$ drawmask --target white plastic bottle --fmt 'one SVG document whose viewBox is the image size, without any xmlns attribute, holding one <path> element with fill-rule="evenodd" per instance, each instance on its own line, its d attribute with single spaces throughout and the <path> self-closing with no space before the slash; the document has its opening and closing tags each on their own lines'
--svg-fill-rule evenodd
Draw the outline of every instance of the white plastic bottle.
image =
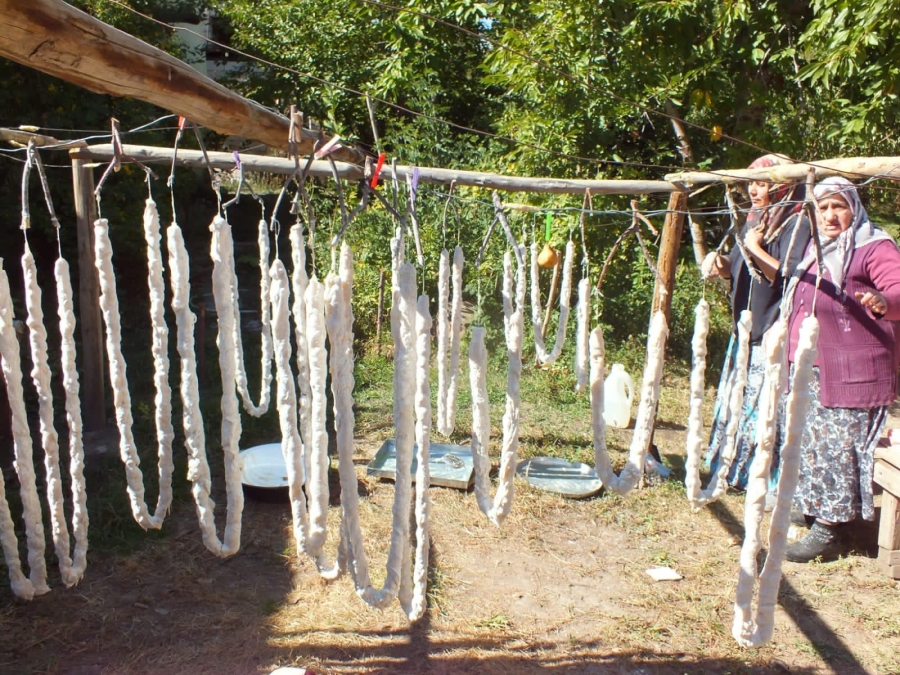
<svg viewBox="0 0 900 675">
<path fill-rule="evenodd" d="M 616 363 L 612 367 L 604 383 L 604 408 L 603 417 L 608 426 L 619 428 L 627 428 L 631 420 L 631 411 L 634 388 L 632 379 L 622 364 Z"/>
</svg>

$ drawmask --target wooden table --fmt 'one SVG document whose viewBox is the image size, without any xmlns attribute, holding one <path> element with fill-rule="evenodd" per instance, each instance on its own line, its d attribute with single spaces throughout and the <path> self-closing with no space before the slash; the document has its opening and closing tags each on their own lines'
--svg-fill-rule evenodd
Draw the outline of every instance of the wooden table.
<svg viewBox="0 0 900 675">
<path fill-rule="evenodd" d="M 883 488 L 878 541 L 879 547 L 877 562 L 877 568 L 893 579 L 900 579 L 900 446 L 876 447 L 875 456 L 874 481 Z"/>
</svg>

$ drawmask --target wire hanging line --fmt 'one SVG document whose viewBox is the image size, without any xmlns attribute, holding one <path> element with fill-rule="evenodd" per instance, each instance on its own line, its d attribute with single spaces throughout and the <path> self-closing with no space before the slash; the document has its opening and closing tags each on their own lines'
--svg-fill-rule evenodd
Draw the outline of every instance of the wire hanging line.
<svg viewBox="0 0 900 675">
<path fill-rule="evenodd" d="M 662 165 L 614 160 L 606 160 L 571 154 L 486 131 L 463 125 L 412 109 L 388 100 L 336 83 L 313 74 L 274 62 L 211 39 L 207 36 L 185 27 L 172 25 L 145 14 L 117 0 L 107 0 L 146 20 L 165 27 L 172 31 L 188 33 L 212 45 L 225 48 L 234 53 L 258 63 L 301 76 L 323 85 L 366 99 L 367 105 L 375 103 L 382 104 L 400 112 L 424 119 L 440 123 L 451 128 L 489 138 L 504 141 L 571 160 L 611 166 L 631 166 L 641 168 L 668 169 L 681 169 L 676 165 Z"/>
<path fill-rule="evenodd" d="M 621 193 L 623 181 L 556 181 L 392 165 L 391 183 L 378 181 L 387 158 L 381 153 L 375 168 L 336 161 L 339 137 L 316 139 L 312 152 L 300 162 L 301 113 L 291 110 L 286 159 L 207 152 L 197 124 L 190 123 L 201 150 L 178 149 L 187 122 L 180 122 L 172 149 L 123 146 L 117 121 L 112 119 L 108 161 L 94 194 L 100 208 L 100 194 L 124 162 L 144 169 L 149 192 L 152 160 L 171 164 L 167 186 L 172 197 L 173 225 L 167 231 L 169 276 L 163 274 L 160 221 L 152 196 L 144 204 L 160 495 L 153 512 L 146 503 L 122 345 L 118 292 L 108 220 L 95 219 L 93 261 L 99 284 L 113 403 L 133 519 L 144 529 L 161 527 L 172 501 L 172 392 L 169 384 L 169 329 L 163 300 L 170 297 L 177 329 L 183 435 L 203 543 L 216 556 L 237 553 L 242 537 L 241 411 L 260 417 L 271 406 L 273 376 L 284 460 L 291 500 L 291 523 L 296 549 L 314 560 L 318 573 L 327 580 L 348 571 L 356 592 L 368 604 L 383 609 L 396 598 L 411 621 L 427 610 L 431 418 L 431 319 L 428 295 L 415 296 L 418 276 L 425 285 L 425 245 L 438 239 L 446 247 L 446 215 L 451 202 L 481 209 L 479 224 L 491 221 L 475 263 L 479 310 L 483 309 L 479 265 L 499 222 L 505 236 L 501 293 L 507 363 L 506 409 L 502 422 L 499 487 L 492 498 L 485 325 L 472 328 L 468 362 L 472 397 L 472 448 L 476 506 L 498 526 L 510 514 L 521 425 L 521 375 L 528 258 L 509 217 L 516 209 L 501 199 L 499 190 L 542 192 L 527 180 L 544 181 L 545 191 L 585 196 L 581 206 L 520 209 L 578 218 L 583 250 L 583 277 L 579 286 L 576 389 L 590 385 L 595 469 L 606 489 L 625 495 L 642 482 L 661 390 L 669 310 L 654 309 L 649 322 L 644 378 L 628 461 L 620 475 L 613 474 L 603 417 L 605 347 L 600 326 L 591 331 L 588 248 L 585 234 L 587 216 L 629 216 L 631 223 L 614 242 L 597 280 L 598 292 L 615 252 L 630 233 L 663 294 L 667 288 L 660 244 L 660 264 L 655 266 L 642 232 L 646 226 L 653 236 L 660 236 L 650 217 L 688 210 L 640 211 L 633 199 L 630 210 L 593 210 L 592 195 Z M 394 339 L 393 384 L 396 479 L 391 535 L 383 587 L 376 588 L 369 574 L 359 514 L 358 479 L 354 462 L 353 253 L 346 239 L 354 219 L 374 200 L 396 222 L 396 237 L 391 240 L 391 331 Z M 175 224 L 175 166 L 190 165 L 207 168 L 219 204 L 211 223 L 208 253 L 218 328 L 221 440 L 227 506 L 224 533 L 220 539 L 211 497 L 211 481 L 196 367 L 203 340 L 195 337 L 191 308 L 189 259 L 180 228 Z M 39 393 L 41 437 L 54 546 L 64 584 L 77 583 L 84 571 L 87 526 L 83 485 L 77 485 L 78 448 L 71 446 L 74 553 L 70 549 L 58 463 L 45 335 L 36 267 L 29 246 L 29 174 L 36 167 L 58 236 L 59 225 L 34 139 L 27 144 L 22 180 L 23 261 L 35 390 Z M 22 373 L 7 277 L 0 260 L 0 353 L 15 424 L 16 469 L 21 496 L 30 577 L 25 578 L 0 472 L 0 536 L 12 589 L 21 598 L 48 591 L 42 515 L 21 385 Z M 259 404 L 251 400 L 242 343 L 241 307 L 229 208 L 238 204 L 245 189 L 264 206 L 257 226 L 262 320 Z M 461 246 L 454 251 L 451 306 L 449 252 L 443 251 L 438 272 L 438 431 L 448 436 L 455 428 L 456 380 L 459 378 L 463 259 Z M 577 254 L 570 217 L 556 340 L 552 350 L 538 342 L 541 300 L 532 228 L 532 325 L 540 361 L 553 362 L 562 352 Z M 327 376 L 331 377 L 342 498 L 335 559 L 327 559 L 328 492 Z M 68 407 L 78 399 L 70 292 L 58 276 L 60 328 L 71 442 L 79 443 L 79 424 Z M 734 635 L 741 644 L 760 644 L 771 637 L 771 616 L 746 617 L 753 571 L 743 550 Z M 278 174 L 287 176 L 268 222 L 264 204 L 254 193 L 244 172 L 279 166 Z M 277 211 L 294 183 L 291 212 L 298 216 L 289 233 L 292 277 L 279 256 Z M 316 276 L 316 207 L 326 200 L 332 209 L 320 209 L 331 239 L 320 240 L 319 251 L 331 249 L 331 265 L 323 284 Z M 779 574 L 779 547 L 792 495 L 780 492 L 775 519 L 774 573 Z M 415 556 L 411 550 L 412 454 L 416 453 Z M 490 202 L 460 194 L 456 186 L 494 187 Z M 725 185 L 727 208 L 706 213 L 732 216 L 736 225 L 742 211 Z M 660 181 L 647 192 L 676 192 L 670 203 L 687 203 L 684 191 Z M 812 220 L 815 168 L 808 165 L 806 207 Z M 237 181 L 233 198 L 222 203 L 222 171 Z M 348 208 L 347 189 L 355 181 L 359 186 L 359 204 Z M 105 150 L 80 147 L 76 157 L 103 158 Z M 307 187 L 310 176 L 329 176 L 327 188 Z M 450 191 L 424 190 L 419 181 L 447 184 Z M 769 604 L 770 582 L 760 592 L 763 611 Z M 801 431 L 802 416 L 792 418 L 794 432 Z M 273 231 L 276 245 L 274 258 L 268 248 Z M 821 278 L 821 245 L 815 242 Z M 415 251 L 418 268 L 405 260 Z M 420 227 L 433 214 L 430 232 Z M 697 499 L 694 480 L 687 491 Z"/>
<path fill-rule="evenodd" d="M 188 28 L 171 25 L 142 13 L 116 0 L 107 0 L 142 18 L 172 30 L 188 32 L 211 44 L 224 47 L 251 60 L 308 78 L 325 85 L 350 93 L 367 101 L 380 103 L 402 112 L 438 122 L 467 132 L 498 139 L 570 159 L 598 164 L 632 166 L 646 168 L 661 168 L 678 169 L 680 172 L 667 175 L 666 180 L 675 179 L 687 186 L 698 176 L 706 176 L 704 182 L 708 181 L 710 175 L 719 176 L 718 180 L 747 180 L 742 171 L 684 172 L 683 167 L 599 159 L 568 154 L 462 125 L 406 108 L 390 101 L 373 97 L 367 93 L 337 84 L 323 78 L 264 59 L 212 40 Z M 580 79 L 563 70 L 487 36 L 418 10 L 396 6 L 376 0 L 362 0 L 367 4 L 397 12 L 410 13 L 446 26 L 477 39 L 486 41 L 496 48 L 508 51 L 575 83 L 641 110 L 645 115 L 650 113 L 710 133 L 714 130 L 652 107 L 633 101 L 588 81 Z M 725 138 L 735 143 L 747 146 L 766 154 L 780 154 L 732 135 L 720 134 Z M 849 176 L 871 175 L 871 170 L 861 172 L 851 169 L 838 169 L 837 173 Z M 821 169 L 823 176 L 834 169 L 825 163 L 802 162 Z M 900 166 L 896 158 L 879 158 L 893 160 L 893 168 L 882 174 L 888 179 Z M 858 158 L 864 166 L 867 158 Z M 764 177 L 760 180 L 778 181 Z"/>
<path fill-rule="evenodd" d="M 69 140 L 62 140 L 47 136 L 41 135 L 36 132 L 42 128 L 29 125 L 21 125 L 16 129 L 0 127 L 0 139 L 5 140 L 19 147 L 9 148 L 0 148 L 0 152 L 9 153 L 25 152 L 29 140 L 34 140 L 37 146 L 47 150 L 65 150 L 87 145 L 89 141 L 112 139 L 113 133 L 101 133 Z M 169 127 L 153 128 L 158 124 L 163 121 L 178 117 L 173 114 L 168 114 L 126 131 L 120 131 L 119 135 L 129 135 L 146 131 L 156 131 L 171 130 L 178 127 Z"/>
</svg>

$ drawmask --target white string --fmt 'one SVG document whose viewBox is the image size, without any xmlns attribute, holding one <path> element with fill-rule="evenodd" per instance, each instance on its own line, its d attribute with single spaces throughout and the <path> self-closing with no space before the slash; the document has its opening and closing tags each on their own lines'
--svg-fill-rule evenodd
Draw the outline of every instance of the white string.
<svg viewBox="0 0 900 675">
<path fill-rule="evenodd" d="M 0 539 L 8 569 L 11 589 L 17 597 L 29 600 L 50 590 L 46 581 L 47 575 L 44 557 L 45 550 L 44 533 L 40 501 L 37 490 L 33 459 L 33 447 L 25 407 L 19 344 L 14 325 L 14 313 L 8 279 L 0 258 L 0 355 L 11 415 L 16 471 L 19 483 L 28 552 L 29 577 L 25 577 L 22 570 L 14 525 L 6 498 L 4 480 L 0 471 Z"/>
<path fill-rule="evenodd" d="M 542 364 L 554 363 L 559 357 L 563 347 L 570 308 L 570 302 L 572 283 L 572 273 L 575 256 L 574 242 L 570 239 L 567 243 L 563 268 L 562 288 L 560 294 L 560 310 L 555 341 L 553 348 L 548 354 L 542 333 L 542 313 L 543 309 L 540 299 L 538 253 L 538 246 L 535 240 L 531 246 L 531 290 L 532 324 L 537 357 Z"/>
<path fill-rule="evenodd" d="M 283 263 L 276 259 L 271 266 L 271 284 L 277 391 L 277 404 L 282 435 L 282 448 L 290 491 L 293 530 L 298 552 L 304 551 L 315 560 L 320 574 L 327 579 L 334 579 L 343 571 L 343 562 L 329 566 L 322 550 L 325 542 L 328 496 L 328 482 L 327 435 L 325 431 L 325 380 L 326 356 L 324 348 L 324 299 L 322 286 L 315 278 L 309 287 L 311 313 L 313 318 L 309 335 L 313 359 L 310 370 L 314 381 L 312 388 L 314 440 L 310 448 L 312 452 L 312 472 L 306 473 L 307 495 L 303 491 L 305 462 L 298 424 L 296 389 L 291 366 L 290 325 L 288 307 L 288 277 Z M 306 508 L 309 499 L 309 514 Z"/>
<path fill-rule="evenodd" d="M 357 593 L 369 606 L 383 608 L 390 604 L 404 585 L 404 596 L 412 584 L 409 566 L 409 513 L 411 502 L 411 467 L 414 432 L 413 410 L 415 383 L 415 355 L 411 354 L 413 345 L 412 319 L 415 300 L 415 270 L 412 264 L 399 262 L 402 248 L 401 238 L 393 238 L 394 265 L 398 273 L 392 282 L 393 301 L 391 314 L 395 348 L 395 403 L 394 407 L 396 464 L 395 500 L 392 515 L 392 531 L 384 585 L 379 590 L 371 585 L 358 511 L 357 479 L 353 462 L 353 405 L 352 312 L 345 300 L 349 299 L 351 278 L 342 279 L 345 292 L 334 294 L 341 307 L 332 309 L 334 320 L 328 323 L 333 327 L 332 350 L 332 378 L 335 401 L 335 424 L 340 462 L 343 522 L 350 568 Z"/>
<path fill-rule="evenodd" d="M 701 488 L 700 473 L 701 458 L 703 446 L 703 426 L 702 413 L 705 385 L 705 376 L 710 309 L 708 302 L 702 298 L 695 309 L 695 324 L 692 342 L 692 368 L 690 382 L 690 409 L 686 442 L 685 485 L 687 498 L 695 509 L 701 508 L 700 495 Z"/>
<path fill-rule="evenodd" d="M 733 366 L 735 373 L 731 387 L 723 399 L 728 402 L 724 446 L 720 451 L 718 469 L 706 488 L 701 490 L 696 500 L 691 500 L 691 505 L 695 510 L 719 499 L 726 491 L 728 486 L 727 477 L 735 456 L 737 441 L 737 435 L 743 415 L 744 399 L 748 377 L 750 354 L 750 334 L 752 323 L 752 313 L 748 310 L 743 310 L 737 323 L 738 339 L 738 347 Z"/>
<path fill-rule="evenodd" d="M 657 408 L 665 347 L 668 330 L 664 313 L 658 310 L 653 316 L 648 334 L 647 358 L 643 379 L 641 395 L 628 461 L 619 476 L 614 474 L 606 445 L 606 424 L 603 418 L 603 388 L 605 361 L 605 349 L 601 327 L 595 328 L 590 337 L 591 355 L 591 394 L 595 460 L 595 469 L 605 488 L 622 495 L 626 494 L 636 487 L 643 473 L 644 464 L 649 447 L 654 415 Z"/>
<path fill-rule="evenodd" d="M 449 255 L 446 249 L 442 251 L 439 264 L 437 337 L 438 392 L 437 397 L 437 429 L 443 435 L 449 437 L 454 430 L 457 410 L 456 406 L 458 393 L 462 319 L 461 313 L 462 295 L 462 273 L 464 261 L 462 248 L 458 246 L 455 248 L 452 272 L 453 289 L 452 296 L 452 304 L 449 309 L 451 317 L 448 322 L 448 305 L 450 301 L 450 291 L 449 286 L 450 276 Z M 448 343 L 450 351 L 449 373 L 447 366 L 447 357 Z"/>
<path fill-rule="evenodd" d="M 756 617 L 752 615 L 751 605 L 756 574 L 756 555 L 759 549 L 758 526 L 749 529 L 741 553 L 741 564 L 736 595 L 733 637 L 744 647 L 759 646 L 771 639 L 774 629 L 774 617 L 789 526 L 791 506 L 799 478 L 800 448 L 811 400 L 810 389 L 813 376 L 813 365 L 818 354 L 819 322 L 815 316 L 808 316 L 801 324 L 795 360 L 795 371 L 786 408 L 786 437 L 781 450 L 781 473 L 778 486 L 778 497 L 772 516 L 768 540 L 768 554 L 760 576 Z M 748 486 L 747 504 L 745 518 L 748 523 L 754 524 L 764 501 L 768 475 L 766 457 L 757 455 L 751 467 L 751 482 Z"/>
<path fill-rule="evenodd" d="M 120 440 L 120 456 L 125 468 L 127 487 L 133 515 L 137 523 L 144 529 L 161 527 L 172 501 L 172 474 L 174 470 L 172 455 L 171 391 L 168 382 L 168 329 L 165 323 L 163 306 L 164 294 L 160 248 L 159 218 L 155 203 L 148 198 L 144 213 L 144 228 L 148 249 L 148 280 L 150 288 L 150 309 L 154 371 L 156 422 L 159 465 L 159 493 L 155 512 L 151 515 L 145 502 L 143 478 L 132 428 L 133 422 L 131 399 L 128 387 L 126 364 L 121 347 L 121 318 L 116 288 L 116 280 L 111 261 L 112 250 L 107 219 L 99 219 L 94 222 L 95 262 L 98 273 L 100 289 L 100 306 L 105 326 L 107 355 L 109 363 L 110 380 Z"/>
<path fill-rule="evenodd" d="M 189 306 L 189 261 L 180 227 L 174 222 L 167 230 L 167 244 L 169 259 L 169 273 L 172 298 L 171 304 L 177 325 L 177 349 L 180 360 L 180 392 L 182 403 L 182 418 L 188 462 L 187 478 L 192 482 L 191 492 L 194 499 L 203 542 L 209 551 L 220 557 L 231 555 L 239 549 L 242 496 L 240 468 L 236 457 L 229 452 L 231 445 L 225 446 L 226 484 L 229 502 L 223 543 L 217 536 L 214 511 L 215 505 L 210 497 L 211 479 L 206 450 L 205 431 L 200 407 L 194 329 L 196 318 Z M 222 371 L 223 399 L 227 395 L 234 397 L 233 368 L 231 375 L 226 371 Z M 221 364 L 221 351 L 228 348 L 229 339 L 220 333 L 219 347 Z M 222 246 L 222 236 L 214 233 L 211 246 Z M 224 297 L 221 304 L 217 296 L 216 312 L 226 310 Z M 211 254 L 214 262 L 223 255 L 212 250 Z M 216 282 L 216 269 L 214 265 L 213 289 L 215 298 Z M 220 266 L 219 283 L 223 280 Z M 228 307 L 228 313 L 220 316 L 232 316 Z M 240 505 L 235 503 L 240 493 Z"/>
<path fill-rule="evenodd" d="M 589 277 L 585 275 L 578 283 L 578 300 L 576 338 L 575 369 L 576 382 L 575 391 L 580 392 L 587 388 L 589 381 L 589 365 L 590 353 L 589 342 L 590 336 L 591 290 Z"/>
<path fill-rule="evenodd" d="M 412 581 L 413 588 L 412 597 L 407 599 L 406 592 L 400 594 L 401 604 L 409 619 L 415 621 L 422 617 L 427 607 L 427 588 L 430 536 L 429 529 L 430 507 L 430 434 L 432 422 L 431 391 L 429 372 L 432 322 L 429 310 L 429 297 L 423 294 L 418 299 L 416 319 L 416 356 L 417 360 L 415 405 L 416 419 L 416 500 L 415 511 L 416 533 L 416 547 Z"/>
<path fill-rule="evenodd" d="M 292 314 L 294 322 L 297 374 L 297 383 L 299 391 L 299 403 L 301 446 L 304 458 L 304 466 L 307 477 L 310 473 L 310 455 L 308 448 L 310 441 L 310 421 L 309 416 L 311 392 L 306 323 L 306 303 L 305 296 L 309 281 L 306 269 L 306 257 L 305 244 L 301 226 L 298 221 L 290 230 L 289 239 L 291 244 L 292 274 L 291 280 L 293 293 Z"/>
<path fill-rule="evenodd" d="M 73 414 L 71 397 L 68 386 L 66 403 L 71 435 L 73 472 L 72 483 L 74 508 L 73 515 L 74 528 L 77 539 L 77 562 L 74 570 L 70 553 L 70 539 L 64 511 L 63 487 L 59 464 L 59 440 L 54 424 L 53 397 L 51 387 L 51 375 L 48 359 L 47 335 L 41 305 L 42 293 L 38 282 L 35 261 L 27 240 L 22 260 L 25 282 L 25 295 L 29 336 L 33 367 L 31 373 L 33 383 L 38 396 L 40 426 L 46 476 L 47 499 L 51 522 L 51 532 L 63 582 L 68 588 L 79 581 L 86 565 L 87 533 L 87 516 L 85 502 L 83 468 L 83 447 L 81 443 L 81 419 L 77 396 L 77 374 L 74 369 L 74 342 L 71 334 L 74 329 L 74 315 L 61 317 L 60 329 L 69 331 L 69 346 L 63 334 L 63 358 L 72 362 L 63 364 L 69 368 L 65 376 L 69 386 L 74 376 L 75 388 L 75 409 Z M 61 314 L 65 312 L 65 296 L 59 304 Z M 69 315 L 72 307 L 71 295 L 68 300 Z M 60 294 L 66 293 L 62 286 L 58 283 Z M 71 323 L 65 327 L 64 319 L 71 319 Z"/>
<path fill-rule="evenodd" d="M 54 267 L 57 289 L 59 328 L 61 336 L 61 365 L 65 395 L 65 405 L 69 436 L 70 472 L 72 500 L 72 527 L 75 543 L 72 559 L 58 553 L 63 581 L 68 585 L 75 585 L 82 577 L 86 568 L 88 520 L 86 485 L 84 477 L 84 453 L 81 408 L 79 393 L 80 386 L 76 364 L 76 348 L 74 336 L 76 321 L 73 309 L 73 293 L 68 262 L 60 257 Z M 58 508 L 63 509 L 61 500 Z"/>
<path fill-rule="evenodd" d="M 513 288 L 512 256 L 508 250 L 504 255 L 503 305 L 508 362 L 506 404 L 503 420 L 503 439 L 497 492 L 492 500 L 490 494 L 490 461 L 488 450 L 490 435 L 490 422 L 486 372 L 487 368 L 487 351 L 484 342 L 486 331 L 483 327 L 473 327 L 469 351 L 470 379 L 473 417 L 471 444 L 475 474 L 475 495 L 479 508 L 493 523 L 500 526 L 507 516 L 512 506 L 519 431 L 519 420 L 522 336 L 524 331 L 524 298 L 526 281 L 524 264 L 519 264 L 515 292 Z M 524 247 L 520 247 L 520 257 L 524 256 Z"/>
<path fill-rule="evenodd" d="M 327 536 L 326 524 L 329 500 L 328 472 L 330 465 L 328 454 L 328 435 L 326 425 L 327 399 L 327 374 L 329 366 L 334 367 L 333 363 L 336 357 L 334 350 L 341 341 L 350 340 L 350 354 L 349 365 L 352 374 L 352 315 L 349 327 L 349 336 L 335 334 L 329 324 L 334 303 L 343 300 L 344 289 L 338 276 L 330 272 L 324 285 L 315 277 L 310 278 L 305 296 L 306 314 L 306 335 L 310 388 L 309 439 L 306 444 L 309 469 L 306 482 L 307 501 L 310 514 L 308 553 L 316 559 L 319 572 L 324 578 L 334 578 L 341 573 L 342 563 L 328 566 L 322 552 Z M 332 353 L 326 351 L 326 332 L 331 341 Z M 333 376 L 332 389 L 333 394 L 336 386 Z"/>
<path fill-rule="evenodd" d="M 236 353 L 236 383 L 245 411 L 255 417 L 260 417 L 268 411 L 271 397 L 273 349 L 271 334 L 271 300 L 269 270 L 269 262 L 270 252 L 268 226 L 264 218 L 258 222 L 258 238 L 260 282 L 261 354 L 261 379 L 259 404 L 254 406 L 249 390 L 242 341 L 242 330 L 240 316 L 239 284 L 235 270 L 233 247 L 230 252 L 229 262 L 234 299 L 233 305 L 234 321 L 234 341 Z"/>
<path fill-rule="evenodd" d="M 219 365 L 222 385 L 221 405 L 221 443 L 224 455 L 227 494 L 226 525 L 220 556 L 232 555 L 239 549 L 241 536 L 241 518 L 244 504 L 239 453 L 239 445 L 242 429 L 236 386 L 235 310 L 235 288 L 232 282 L 234 273 L 233 258 L 233 241 L 231 227 L 227 221 L 219 216 L 215 216 L 212 223 L 211 258 L 213 262 L 213 292 L 218 322 Z"/>
</svg>

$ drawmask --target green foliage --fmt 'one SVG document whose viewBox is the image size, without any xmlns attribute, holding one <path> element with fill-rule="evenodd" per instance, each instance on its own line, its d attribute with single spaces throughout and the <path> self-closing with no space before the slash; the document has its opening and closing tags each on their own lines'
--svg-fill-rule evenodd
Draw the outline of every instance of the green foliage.
<svg viewBox="0 0 900 675">
<path fill-rule="evenodd" d="M 889 146 L 897 148 L 898 138 L 895 123 L 898 110 L 897 89 L 900 82 L 900 45 L 895 38 L 900 28 L 900 8 L 897 3 L 884 0 L 862 3 L 845 0 L 816 0 L 811 4 L 814 15 L 798 43 L 798 49 L 806 62 L 799 74 L 800 81 L 807 81 L 821 91 L 828 92 L 825 102 L 830 118 L 826 134 L 842 151 L 850 153 L 863 152 L 870 148 Z"/>
<path fill-rule="evenodd" d="M 888 154 L 896 148 L 897 33 L 900 17 L 896 3 L 879 0 L 860 6 L 849 1 L 717 0 L 495 0 L 413 0 L 399 8 L 360 0 L 212 0 L 128 0 L 131 7 L 167 22 L 197 16 L 208 8 L 234 46 L 252 55 L 230 85 L 266 106 L 283 111 L 293 102 L 327 131 L 377 149 L 406 164 L 489 170 L 509 174 L 578 177 L 656 177 L 684 163 L 705 167 L 744 166 L 766 148 L 805 158 L 846 152 Z M 476 273 L 472 264 L 494 213 L 482 191 L 458 189 L 448 228 L 443 224 L 446 196 L 423 185 L 416 206 L 424 245 L 423 291 L 434 297 L 438 250 L 457 231 L 469 262 L 466 293 L 478 323 L 488 327 L 491 347 L 500 346 L 498 288 L 505 242 L 498 228 Z M 0 90 L 9 124 L 26 122 L 48 127 L 106 128 L 112 115 L 127 129 L 160 112 L 133 102 L 97 96 L 6 62 L 0 64 Z M 613 343 L 640 344 L 645 334 L 654 279 L 632 239 L 615 254 L 596 309 Z M 390 267 L 388 242 L 396 225 L 377 203 L 359 216 L 347 234 L 357 254 L 357 332 L 362 340 L 374 337 L 380 272 Z M 127 275 L 142 251 L 138 215 L 144 196 L 141 171 L 117 174 L 115 191 L 104 194 L 103 209 L 111 221 L 123 272 Z M 179 56 L 182 50 L 173 32 L 106 0 L 77 0 L 76 7 Z M 685 355 L 699 283 L 689 266 L 680 271 L 673 306 L 671 352 Z M 333 191 L 322 182 L 312 188 L 322 224 L 315 245 L 316 268 L 321 277 L 331 266 L 330 240 L 340 221 Z M 588 256 L 594 276 L 629 218 L 591 216 L 586 223 Z M 658 111 L 683 117 L 694 157 L 680 157 L 669 120 Z M 579 208 L 579 196 L 523 196 L 520 201 L 546 208 Z M 593 208 L 628 211 L 626 197 L 596 197 Z M 198 189 L 198 178 L 178 175 L 179 205 Z M 577 219 L 559 217 L 552 242 L 561 247 Z M 397 105 L 376 104 L 377 135 L 372 130 L 364 93 Z M 0 175 L 0 190 L 15 195 L 19 172 Z M 7 199 L 0 213 L 10 222 L 17 220 L 17 200 Z M 890 214 L 894 205 L 879 193 L 875 212 Z M 140 137 L 141 142 L 170 144 L 170 133 Z M 49 234 L 47 218 L 36 208 L 35 228 Z M 516 232 L 532 229 L 527 217 L 514 216 Z M 696 209 L 716 199 L 712 191 L 691 202 Z M 645 209 L 664 208 L 663 203 L 647 197 L 639 205 Z M 64 249 L 75 245 L 70 227 L 63 230 Z M 157 198 L 166 220 L 168 200 Z M 60 203 L 67 204 L 67 190 L 58 189 Z"/>
</svg>

